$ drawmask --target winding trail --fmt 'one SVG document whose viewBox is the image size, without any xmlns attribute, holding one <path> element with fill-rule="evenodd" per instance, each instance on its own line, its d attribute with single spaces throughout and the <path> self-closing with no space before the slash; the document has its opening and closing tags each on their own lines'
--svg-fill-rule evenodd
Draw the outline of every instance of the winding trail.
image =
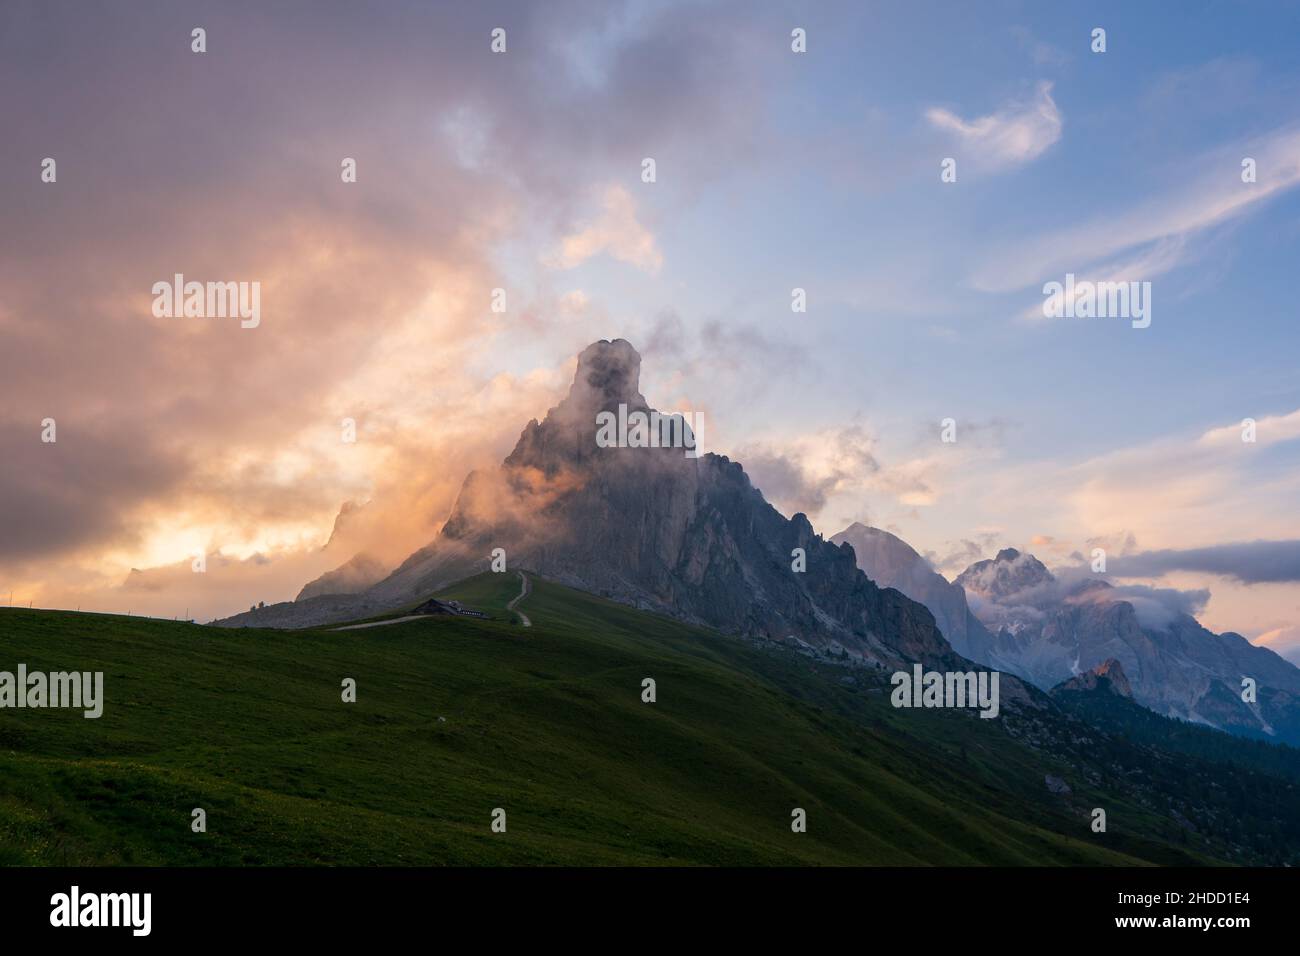
<svg viewBox="0 0 1300 956">
<path fill-rule="evenodd" d="M 530 592 L 531 586 L 529 580 L 522 570 L 518 572 L 522 584 L 521 593 L 507 604 L 507 610 L 512 612 L 518 615 L 522 626 L 527 627 L 531 627 L 531 622 L 528 616 L 523 612 L 515 608 Z"/>
<path fill-rule="evenodd" d="M 345 626 L 331 629 L 337 631 L 344 631 L 370 628 L 395 624 L 409 621 L 429 619 L 430 615 L 417 614 L 403 617 L 359 624 Z"/>
</svg>

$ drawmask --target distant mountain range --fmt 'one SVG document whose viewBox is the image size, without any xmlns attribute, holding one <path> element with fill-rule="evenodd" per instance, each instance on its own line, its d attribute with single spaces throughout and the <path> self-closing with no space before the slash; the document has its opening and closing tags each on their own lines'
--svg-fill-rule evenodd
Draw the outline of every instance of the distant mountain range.
<svg viewBox="0 0 1300 956">
<path fill-rule="evenodd" d="M 876 582 L 893 586 L 929 607 L 956 650 L 975 661 L 1009 671 L 1046 690 L 1114 660 L 1120 664 L 1134 700 L 1160 714 L 1252 737 L 1300 743 L 1300 670 L 1270 650 L 1254 645 L 1236 633 L 1214 634 L 1188 614 L 1162 604 L 1140 589 L 1118 588 L 1097 576 L 1057 578 L 1034 555 L 1005 548 L 992 559 L 977 561 L 950 582 L 938 575 L 914 549 L 890 533 L 856 524 L 831 538 L 852 545 L 860 567 Z M 1256 681 L 1255 701 L 1243 700 L 1243 678 Z"/>
</svg>

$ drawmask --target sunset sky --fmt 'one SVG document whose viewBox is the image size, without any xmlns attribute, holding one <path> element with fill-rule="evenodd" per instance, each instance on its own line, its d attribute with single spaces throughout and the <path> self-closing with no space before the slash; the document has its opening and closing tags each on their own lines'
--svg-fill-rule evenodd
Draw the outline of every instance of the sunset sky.
<svg viewBox="0 0 1300 956">
<path fill-rule="evenodd" d="M 897 532 L 949 576 L 1009 545 L 1061 568 L 1102 545 L 1125 580 L 1181 590 L 1213 630 L 1236 630 L 1300 661 L 1300 347 L 1294 285 L 1300 253 L 1300 5 L 1190 3 L 642 3 L 13 3 L 0 9 L 0 602 L 208 618 L 291 597 L 309 580 L 365 549 L 394 565 L 436 533 L 467 470 L 496 463 L 568 388 L 577 352 L 597 338 L 628 338 L 643 355 L 642 391 L 656 407 L 704 414 L 708 449 L 735 457 L 781 511 L 804 511 L 827 537 L 856 519 Z M 1153 321 L 1042 318 L 1043 284 L 1066 276 L 1151 281 Z M 188 279 L 261 282 L 262 322 L 153 316 L 151 286 L 179 272 Z M 807 290 L 808 313 L 791 313 L 792 288 Z M 957 159 L 957 183 L 939 181 L 943 158 Z M 207 30 L 207 53 L 191 53 L 192 28 Z M 807 54 L 790 51 L 793 28 L 807 30 Z M 357 183 L 340 181 L 343 158 L 357 159 Z M 939 441 L 945 417 L 957 419 L 957 443 Z M 1107 52 L 1090 51 L 1092 28 L 1106 28 Z M 357 442 L 340 441 L 342 418 L 357 420 Z M 1256 159 L 1257 182 L 1242 183 L 1242 158 Z M 41 182 L 43 158 L 57 160 L 57 182 Z M 1239 440 L 1245 417 L 1257 420 L 1257 442 Z M 491 311 L 492 289 L 506 289 L 507 312 Z M 506 53 L 489 50 L 495 27 L 506 29 Z M 41 442 L 43 419 L 57 421 L 57 442 Z M 657 182 L 642 182 L 643 158 L 656 159 Z"/>
</svg>

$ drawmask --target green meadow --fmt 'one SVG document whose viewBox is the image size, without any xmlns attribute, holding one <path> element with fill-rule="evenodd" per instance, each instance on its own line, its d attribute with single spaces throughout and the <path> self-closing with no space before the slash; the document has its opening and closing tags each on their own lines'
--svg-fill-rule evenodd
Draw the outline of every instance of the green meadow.
<svg viewBox="0 0 1300 956">
<path fill-rule="evenodd" d="M 518 576 L 483 574 L 441 594 L 491 613 L 492 620 L 437 617 L 353 631 L 232 629 L 100 614 L 0 609 L 0 670 L 104 671 L 104 716 L 94 721 L 73 710 L 0 709 L 0 865 L 719 865 L 1130 864 L 1144 862 L 1205 862 L 1140 824 L 1149 810 L 1118 795 L 1095 794 L 1123 824 L 1094 835 L 1079 807 L 1061 803 L 1042 784 L 1058 767 L 1051 757 L 966 713 L 893 710 L 881 689 L 785 650 L 761 647 L 538 580 L 522 605 L 534 626 L 520 627 L 504 605 L 520 592 Z M 807 832 L 791 832 L 793 809 L 806 810 Z M 206 811 L 207 832 L 191 832 L 193 809 Z M 346 677 L 357 681 L 356 703 L 341 700 Z M 506 811 L 506 832 L 490 829 L 495 808 Z M 656 702 L 641 700 L 645 677 L 656 682 Z"/>
</svg>

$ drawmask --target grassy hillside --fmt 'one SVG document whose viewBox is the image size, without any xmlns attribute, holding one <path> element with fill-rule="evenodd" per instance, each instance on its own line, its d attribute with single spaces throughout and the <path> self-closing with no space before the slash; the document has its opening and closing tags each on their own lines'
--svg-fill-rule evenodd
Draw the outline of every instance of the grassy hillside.
<svg viewBox="0 0 1300 956">
<path fill-rule="evenodd" d="M 0 710 L 0 864 L 1110 864 L 1202 861 L 1163 838 L 1167 819 L 1118 794 L 1080 792 L 1064 803 L 1044 787 L 1044 773 L 1065 772 L 1053 759 L 969 714 L 893 710 L 880 689 L 788 652 L 749 645 L 537 580 L 523 606 L 534 626 L 522 629 L 503 608 L 519 591 L 518 576 L 483 574 L 443 593 L 493 613 L 494 621 L 439 617 L 348 632 L 239 630 L 107 615 L 0 609 L 0 670 L 103 670 L 106 702 L 101 720 L 85 720 L 79 711 Z M 1107 806 L 1111 832 L 1093 835 L 1081 807 Z M 507 833 L 490 832 L 491 813 L 499 806 L 508 812 Z M 791 809 L 807 809 L 807 833 L 790 832 Z M 191 833 L 191 809 L 207 810 L 208 833 Z M 340 683 L 357 680 L 358 702 L 342 703 Z M 640 700 L 644 677 L 657 681 L 657 703 Z"/>
</svg>

